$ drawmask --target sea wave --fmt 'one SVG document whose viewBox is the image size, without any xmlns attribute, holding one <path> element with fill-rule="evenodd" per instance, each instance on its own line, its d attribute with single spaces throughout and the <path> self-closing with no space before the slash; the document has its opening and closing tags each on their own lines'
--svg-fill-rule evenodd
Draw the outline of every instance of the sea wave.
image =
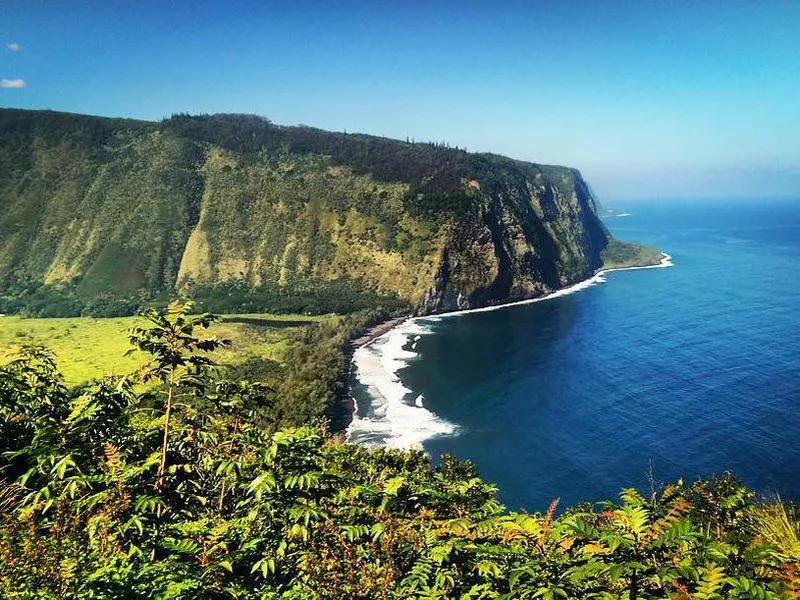
<svg viewBox="0 0 800 600">
<path fill-rule="evenodd" d="M 421 395 L 414 398 L 413 391 L 405 387 L 398 376 L 398 372 L 417 356 L 416 347 L 420 337 L 433 333 L 431 325 L 440 320 L 470 313 L 491 311 L 563 297 L 606 282 L 605 274 L 616 271 L 673 267 L 672 256 L 663 252 L 661 262 L 656 265 L 599 270 L 592 277 L 544 296 L 500 305 L 455 311 L 432 316 L 412 318 L 355 351 L 353 358 L 356 379 L 368 392 L 370 399 L 368 403 L 361 403 L 354 397 L 353 417 L 346 433 L 348 441 L 369 446 L 406 448 L 421 447 L 422 443 L 435 437 L 458 434 L 458 427 L 436 415 L 423 406 Z"/>
<path fill-rule="evenodd" d="M 409 319 L 372 342 L 355 350 L 353 361 L 356 379 L 365 387 L 370 397 L 369 405 L 361 405 L 356 398 L 352 421 L 347 430 L 348 441 L 365 445 L 403 448 L 420 447 L 423 442 L 434 437 L 456 433 L 457 427 L 442 419 L 424 407 L 419 396 L 415 401 L 410 389 L 406 388 L 400 380 L 397 372 L 418 354 L 406 348 L 412 339 L 415 343 L 422 335 L 431 334 L 431 329 L 420 319 Z"/>
<path fill-rule="evenodd" d="M 656 265 L 617 268 L 600 270 L 591 277 L 574 284 L 540 297 L 527 299 L 503 304 L 485 307 L 467 309 L 440 314 L 433 317 L 423 317 L 424 319 L 433 320 L 463 315 L 468 313 L 485 312 L 504 309 L 516 306 L 536 303 L 564 296 L 578 292 L 597 284 L 601 284 L 606 282 L 605 275 L 610 272 L 617 271 L 646 269 L 670 267 L 674 266 L 671 255 L 662 252 L 662 258 L 660 263 Z"/>
</svg>

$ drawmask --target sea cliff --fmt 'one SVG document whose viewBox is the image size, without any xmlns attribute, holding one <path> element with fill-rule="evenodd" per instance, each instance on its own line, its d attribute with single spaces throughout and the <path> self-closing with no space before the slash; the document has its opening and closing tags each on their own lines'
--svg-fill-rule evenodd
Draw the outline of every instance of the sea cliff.
<svg viewBox="0 0 800 600">
<path fill-rule="evenodd" d="M 590 276 L 602 265 L 601 254 L 611 238 L 599 218 L 587 184 L 576 169 L 523 162 L 492 154 L 477 154 L 439 144 L 421 143 L 271 124 L 268 120 L 247 115 L 175 116 L 156 123 L 39 111 L 0 110 L 0 292 L 6 312 L 39 305 L 71 311 L 127 310 L 131 299 L 183 293 L 209 298 L 206 309 L 233 311 L 279 308 L 316 312 L 382 304 L 426 314 L 491 305 L 540 296 Z"/>
</svg>

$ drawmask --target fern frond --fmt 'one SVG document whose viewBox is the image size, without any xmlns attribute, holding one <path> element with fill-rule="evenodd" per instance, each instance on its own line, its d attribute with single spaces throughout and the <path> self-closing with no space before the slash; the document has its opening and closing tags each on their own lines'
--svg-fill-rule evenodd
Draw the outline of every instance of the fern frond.
<svg viewBox="0 0 800 600">
<path fill-rule="evenodd" d="M 123 465 L 120 449 L 108 441 L 104 446 L 104 453 L 106 461 L 105 465 L 109 475 L 113 480 L 117 480 L 121 474 Z"/>
<path fill-rule="evenodd" d="M 786 595 L 787 598 L 800 598 L 800 565 L 796 562 L 783 564 L 779 569 L 780 577 L 784 583 Z"/>
<path fill-rule="evenodd" d="M 0 514 L 8 514 L 20 506 L 21 502 L 21 487 L 15 483 L 10 483 L 4 480 L 0 480 Z"/>
<path fill-rule="evenodd" d="M 694 597 L 697 600 L 708 600 L 721 598 L 719 591 L 723 586 L 725 575 L 724 569 L 721 566 L 711 563 L 700 570 L 701 579 Z"/>
<path fill-rule="evenodd" d="M 688 512 L 691 506 L 687 500 L 679 496 L 672 504 L 665 515 L 653 523 L 647 536 L 648 539 L 657 539 L 666 531 L 674 526 L 683 519 Z"/>
<path fill-rule="evenodd" d="M 627 488 L 620 493 L 620 497 L 624 505 L 635 507 L 640 507 L 645 505 L 646 501 L 642 495 L 634 488 Z"/>
</svg>

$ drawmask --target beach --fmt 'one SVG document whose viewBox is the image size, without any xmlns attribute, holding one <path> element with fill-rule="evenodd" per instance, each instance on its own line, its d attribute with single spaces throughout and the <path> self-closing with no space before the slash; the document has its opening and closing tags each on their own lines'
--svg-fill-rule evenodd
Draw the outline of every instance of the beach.
<svg viewBox="0 0 800 600">
<path fill-rule="evenodd" d="M 422 394 L 409 401 L 412 391 L 401 383 L 399 372 L 417 357 L 416 344 L 421 337 L 433 333 L 431 325 L 443 319 L 462 315 L 500 310 L 522 305 L 531 304 L 569 295 L 606 281 L 605 274 L 614 271 L 673 267 L 671 256 L 663 252 L 660 264 L 599 270 L 587 279 L 539 297 L 496 305 L 418 317 L 401 317 L 379 324 L 351 342 L 350 364 L 348 386 L 343 408 L 350 416 L 349 422 L 342 420 L 338 430 L 346 428 L 347 440 L 372 446 L 403 447 L 419 447 L 428 439 L 455 434 L 458 429 L 456 425 L 441 418 L 426 408 Z"/>
</svg>

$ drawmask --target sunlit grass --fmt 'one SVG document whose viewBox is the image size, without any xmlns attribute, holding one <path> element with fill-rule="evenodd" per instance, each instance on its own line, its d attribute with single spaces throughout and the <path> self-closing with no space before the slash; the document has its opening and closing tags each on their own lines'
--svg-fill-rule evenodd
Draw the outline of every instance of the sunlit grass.
<svg viewBox="0 0 800 600">
<path fill-rule="evenodd" d="M 95 377 L 126 374 L 136 369 L 144 360 L 139 352 L 124 356 L 130 348 L 127 333 L 130 328 L 142 324 L 143 320 L 139 317 L 101 318 L 82 317 L 72 318 L 24 318 L 16 316 L 0 316 L 0 364 L 4 364 L 15 357 L 23 345 L 42 345 L 52 350 L 68 384 L 75 384 Z M 221 321 L 211 326 L 208 334 L 232 341 L 232 347 L 215 352 L 215 359 L 221 364 L 235 364 L 250 358 L 259 358 L 281 362 L 292 335 L 307 324 L 331 318 L 326 316 L 253 314 L 249 315 L 224 315 Z"/>
<path fill-rule="evenodd" d="M 660 263 L 663 257 L 662 252 L 658 249 L 653 247 L 635 243 L 623 242 L 611 238 L 606 248 L 601 253 L 601 257 L 603 261 L 603 269 L 611 269 L 637 267 L 643 266 L 656 265 Z"/>
<path fill-rule="evenodd" d="M 795 507 L 788 507 L 779 500 L 755 507 L 751 513 L 751 520 L 756 533 L 764 541 L 774 548 L 784 561 L 800 561 L 800 515 Z"/>
</svg>

